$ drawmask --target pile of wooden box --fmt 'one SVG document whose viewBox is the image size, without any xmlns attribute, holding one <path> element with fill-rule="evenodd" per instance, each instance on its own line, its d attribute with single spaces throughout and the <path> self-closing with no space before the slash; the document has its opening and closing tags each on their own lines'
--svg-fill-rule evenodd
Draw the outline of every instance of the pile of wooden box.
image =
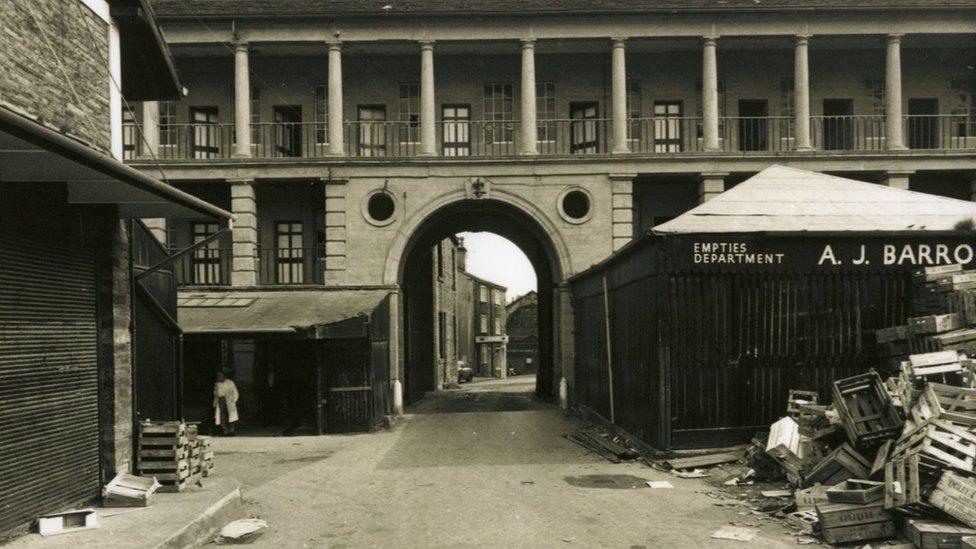
<svg viewBox="0 0 976 549">
<path fill-rule="evenodd" d="M 144 420 L 139 427 L 139 441 L 136 467 L 139 475 L 146 477 L 154 477 L 160 484 L 159 492 L 182 492 L 188 484 L 201 482 L 201 477 L 213 475 L 213 450 L 210 443 L 210 438 L 198 435 L 198 425 L 177 421 L 156 422 Z"/>
</svg>

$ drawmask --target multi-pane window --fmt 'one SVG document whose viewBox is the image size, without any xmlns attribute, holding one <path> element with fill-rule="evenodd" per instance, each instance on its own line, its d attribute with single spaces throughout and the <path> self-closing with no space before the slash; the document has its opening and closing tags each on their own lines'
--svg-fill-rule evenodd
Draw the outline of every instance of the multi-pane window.
<svg viewBox="0 0 976 549">
<path fill-rule="evenodd" d="M 719 134 L 720 140 L 725 134 L 726 98 L 726 88 L 725 79 L 718 79 L 717 84 L 717 90 L 719 126 Z M 703 138 L 703 80 L 696 80 L 696 92 L 698 99 L 696 113 L 696 133 L 699 138 Z"/>
<path fill-rule="evenodd" d="M 485 141 L 490 144 L 501 143 L 510 143 L 514 141 L 515 126 L 514 121 L 514 98 L 513 83 L 485 83 L 484 88 L 484 97 Z"/>
<path fill-rule="evenodd" d="M 556 118 L 556 103 L 555 82 L 537 82 L 536 86 L 537 120 L 537 140 L 540 142 L 552 142 L 556 140 L 556 123 L 552 121 Z"/>
<path fill-rule="evenodd" d="M 193 278 L 192 283 L 199 285 L 216 285 L 221 283 L 221 272 L 220 253 L 218 239 L 214 239 L 205 244 L 194 249 L 192 262 L 193 268 L 192 274 Z M 199 244 L 211 237 L 219 231 L 218 223 L 208 222 L 192 223 L 192 234 L 193 244 Z"/>
<path fill-rule="evenodd" d="M 501 305 L 502 303 L 502 292 L 495 290 L 493 290 L 493 299 L 495 304 L 497 305 Z"/>
<path fill-rule="evenodd" d="M 626 106 L 628 123 L 627 130 L 627 140 L 641 140 L 641 135 L 640 119 L 641 117 L 641 94 L 640 81 L 635 79 L 629 79 L 626 83 Z"/>
<path fill-rule="evenodd" d="M 323 145 L 328 143 L 327 120 L 328 111 L 327 100 L 327 90 L 326 86 L 315 86 L 315 101 L 314 118 L 315 124 L 316 144 Z"/>
<path fill-rule="evenodd" d="M 479 286 L 479 300 L 482 302 L 487 303 L 488 301 L 488 291 L 487 287 L 483 286 Z"/>
<path fill-rule="evenodd" d="M 137 126 L 134 112 L 130 106 L 123 106 L 122 112 L 123 138 L 123 159 L 131 159 L 135 157 L 139 141 L 139 129 Z"/>
<path fill-rule="evenodd" d="M 159 144 L 162 146 L 176 146 L 178 143 L 178 130 L 176 126 L 177 116 L 177 102 L 173 101 L 161 101 L 159 104 Z"/>
<path fill-rule="evenodd" d="M 795 85 L 794 78 L 780 78 L 780 136 L 787 138 L 793 138 L 794 134 L 795 102 Z"/>
<path fill-rule="evenodd" d="M 486 334 L 488 330 L 488 320 L 487 315 L 481 314 L 479 319 L 480 323 L 479 327 L 482 334 Z"/>
<path fill-rule="evenodd" d="M 966 77 L 952 79 L 950 85 L 954 98 L 954 103 L 951 110 L 953 117 L 954 135 L 961 137 L 976 137 L 976 78 Z"/>
<path fill-rule="evenodd" d="M 501 322 L 499 318 L 495 318 L 494 321 L 494 330 L 493 334 L 496 335 L 500 335 L 501 333 Z"/>
<path fill-rule="evenodd" d="M 867 138 L 878 137 L 884 137 L 886 128 L 885 119 L 886 108 L 885 107 L 885 77 L 875 76 L 865 78 L 865 94 L 868 99 L 869 108 L 868 111 L 871 117 L 866 123 L 865 133 Z"/>
<path fill-rule="evenodd" d="M 420 91 L 420 87 L 419 83 L 401 83 L 399 86 L 399 120 L 401 123 L 399 126 L 399 142 L 409 144 L 416 144 L 420 142 L 420 107 L 419 103 Z"/>
<path fill-rule="evenodd" d="M 304 282 L 304 270 L 303 223 L 299 221 L 279 221 L 275 223 L 276 255 L 276 281 L 280 284 L 300 284 Z"/>
</svg>

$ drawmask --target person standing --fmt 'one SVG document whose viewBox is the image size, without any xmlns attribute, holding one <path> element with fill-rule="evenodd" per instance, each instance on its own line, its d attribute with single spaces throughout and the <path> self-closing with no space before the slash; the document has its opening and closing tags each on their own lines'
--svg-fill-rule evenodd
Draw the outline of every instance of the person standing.
<svg viewBox="0 0 976 549">
<path fill-rule="evenodd" d="M 233 380 L 227 378 L 223 371 L 216 373 L 216 380 L 214 388 L 215 425 L 220 427 L 222 434 L 229 436 L 234 436 L 235 425 L 238 420 L 237 404 L 239 397 L 239 393 Z"/>
</svg>

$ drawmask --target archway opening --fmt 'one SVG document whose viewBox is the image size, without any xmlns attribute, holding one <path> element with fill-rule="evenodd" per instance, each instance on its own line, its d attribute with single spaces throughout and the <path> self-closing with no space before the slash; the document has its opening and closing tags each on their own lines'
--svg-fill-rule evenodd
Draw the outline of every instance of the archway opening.
<svg viewBox="0 0 976 549">
<path fill-rule="evenodd" d="M 438 323 L 438 298 L 435 294 L 443 258 L 438 262 L 438 254 L 443 254 L 443 243 L 465 233 L 491 233 L 507 240 L 519 248 L 531 264 L 537 281 L 537 317 L 538 352 L 535 388 L 536 395 L 547 400 L 554 399 L 561 371 L 556 362 L 556 336 L 554 328 L 556 309 L 555 290 L 563 275 L 559 256 L 556 247 L 546 230 L 531 216 L 517 207 L 500 200 L 459 200 L 439 209 L 423 220 L 410 236 L 400 258 L 398 274 L 398 282 L 402 290 L 400 353 L 402 360 L 399 377 L 403 384 L 403 395 L 406 403 L 417 402 L 428 392 L 443 386 L 448 370 L 438 361 L 451 360 L 440 344 L 445 335 L 451 337 L 451 328 L 445 329 Z"/>
</svg>

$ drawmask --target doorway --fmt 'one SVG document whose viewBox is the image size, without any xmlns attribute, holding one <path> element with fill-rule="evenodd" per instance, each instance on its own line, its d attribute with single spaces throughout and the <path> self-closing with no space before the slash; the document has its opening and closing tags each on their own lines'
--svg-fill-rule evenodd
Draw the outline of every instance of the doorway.
<svg viewBox="0 0 976 549">
<path fill-rule="evenodd" d="M 599 152 L 600 142 L 600 134 L 598 122 L 599 114 L 598 103 L 593 101 L 570 103 L 571 136 L 570 153 L 575 154 L 593 154 Z"/>
<path fill-rule="evenodd" d="M 853 150 L 854 137 L 853 122 L 853 99 L 823 99 L 822 136 L 823 150 Z"/>
<path fill-rule="evenodd" d="M 935 149 L 939 147 L 940 126 L 938 98 L 910 98 L 908 101 L 907 144 L 910 149 Z"/>
<path fill-rule="evenodd" d="M 285 105 L 277 105 L 273 107 L 274 131 L 274 147 L 275 155 L 279 157 L 300 157 L 302 148 L 302 134 L 301 130 L 302 112 L 301 106 Z"/>
<path fill-rule="evenodd" d="M 744 151 L 762 151 L 768 149 L 768 100 L 740 99 L 738 105 L 738 128 L 739 150 Z"/>
<path fill-rule="evenodd" d="M 192 107 L 189 112 L 192 125 L 191 138 L 191 150 L 195 159 L 217 158 L 220 152 L 219 120 L 217 107 Z"/>
<path fill-rule="evenodd" d="M 443 132 L 443 156 L 450 157 L 470 156 L 471 151 L 470 130 L 470 104 L 457 104 L 453 105 L 445 104 L 442 108 Z"/>
<path fill-rule="evenodd" d="M 357 118 L 359 123 L 358 142 L 359 156 L 368 157 L 379 157 L 386 156 L 387 143 L 386 134 L 386 105 L 359 105 L 357 109 Z"/>
<path fill-rule="evenodd" d="M 683 136 L 682 127 L 683 105 L 681 101 L 656 101 L 654 105 L 654 152 L 664 153 L 679 152 L 683 149 Z"/>
</svg>

